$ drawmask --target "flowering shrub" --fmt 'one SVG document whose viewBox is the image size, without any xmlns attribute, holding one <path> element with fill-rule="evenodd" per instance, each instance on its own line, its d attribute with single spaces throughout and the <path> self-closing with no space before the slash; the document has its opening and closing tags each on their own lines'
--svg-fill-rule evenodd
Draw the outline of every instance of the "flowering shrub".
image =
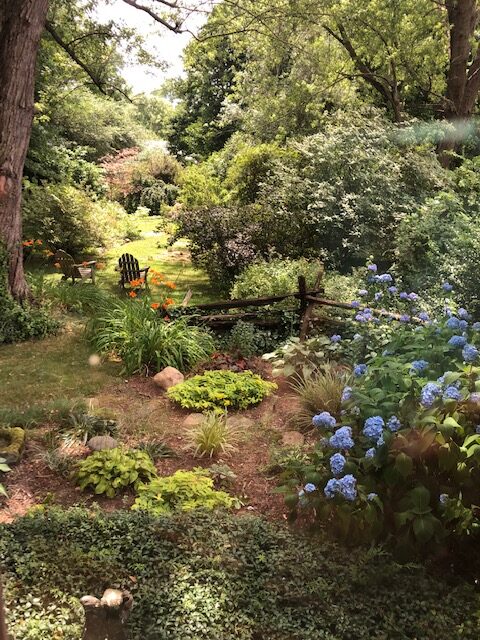
<svg viewBox="0 0 480 640">
<path fill-rule="evenodd" d="M 381 354 L 373 353 L 366 362 L 353 363 L 354 381 L 343 389 L 341 418 L 323 413 L 311 417 L 321 437 L 302 470 L 282 486 L 294 516 L 309 509 L 337 535 L 357 542 L 392 537 L 401 551 L 443 543 L 447 537 L 469 535 L 477 532 L 479 524 L 477 510 L 480 496 L 480 323 L 471 324 L 468 312 L 453 303 L 450 283 L 444 283 L 445 314 L 432 320 L 420 308 L 420 301 L 415 293 L 389 291 L 391 279 L 376 274 L 375 265 L 371 265 L 366 289 L 359 294 L 369 300 L 367 309 L 360 307 L 357 316 L 360 337 L 356 341 L 363 341 L 373 326 L 385 324 L 390 340 Z M 375 306 L 375 299 L 390 297 L 397 313 L 391 315 Z"/>
</svg>

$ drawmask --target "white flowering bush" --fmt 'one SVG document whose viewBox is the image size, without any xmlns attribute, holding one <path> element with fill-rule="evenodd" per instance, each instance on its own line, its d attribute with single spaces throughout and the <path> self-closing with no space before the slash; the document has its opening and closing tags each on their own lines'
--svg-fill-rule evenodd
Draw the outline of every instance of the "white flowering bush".
<svg viewBox="0 0 480 640">
<path fill-rule="evenodd" d="M 418 294 L 398 291 L 389 274 L 377 275 L 375 265 L 370 265 L 365 289 L 359 292 L 366 305 L 359 303 L 356 318 L 359 333 L 350 341 L 363 342 L 372 330 L 386 323 L 384 334 L 390 336 L 382 353 L 374 353 L 365 361 L 352 363 L 354 383 L 344 388 L 340 421 L 325 411 L 312 417 L 312 424 L 318 432 L 318 441 L 307 462 L 293 478 L 287 473 L 280 490 L 284 492 L 293 518 L 301 514 L 314 516 L 337 535 L 352 542 L 365 542 L 374 539 L 392 539 L 400 552 L 411 552 L 413 548 L 431 549 L 456 537 L 476 534 L 479 528 L 478 507 L 480 499 L 480 322 L 472 322 L 467 310 L 455 307 L 449 283 L 444 283 L 444 314 L 434 319 L 422 310 Z M 389 315 L 385 308 L 387 299 L 402 312 Z M 331 338 L 339 349 L 343 341 L 338 334 Z"/>
</svg>

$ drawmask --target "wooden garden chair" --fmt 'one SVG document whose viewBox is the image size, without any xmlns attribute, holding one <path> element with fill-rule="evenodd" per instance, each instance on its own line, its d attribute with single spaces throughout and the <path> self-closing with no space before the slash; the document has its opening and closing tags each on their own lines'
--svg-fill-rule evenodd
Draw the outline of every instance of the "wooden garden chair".
<svg viewBox="0 0 480 640">
<path fill-rule="evenodd" d="M 95 271 L 96 261 L 88 261 L 77 264 L 71 255 L 62 250 L 58 250 L 55 254 L 54 259 L 56 264 L 59 264 L 62 272 L 63 273 L 62 280 L 72 279 L 72 284 L 75 284 L 75 280 L 80 280 L 91 279 L 92 283 L 95 284 Z"/>
<path fill-rule="evenodd" d="M 120 277 L 119 286 L 125 288 L 125 284 L 131 284 L 141 280 L 146 287 L 148 274 L 150 267 L 139 268 L 139 262 L 133 255 L 126 253 L 119 258 L 118 266 L 118 270 L 120 273 Z"/>
</svg>

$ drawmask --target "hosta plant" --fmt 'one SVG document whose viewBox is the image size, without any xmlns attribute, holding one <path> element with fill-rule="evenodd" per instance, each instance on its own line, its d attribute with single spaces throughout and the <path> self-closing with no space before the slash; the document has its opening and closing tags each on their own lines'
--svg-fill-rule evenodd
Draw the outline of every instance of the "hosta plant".
<svg viewBox="0 0 480 640">
<path fill-rule="evenodd" d="M 108 450 L 95 452 L 78 464 L 75 474 L 76 480 L 81 489 L 91 489 L 96 494 L 105 494 L 110 498 L 114 497 L 121 490 L 131 486 L 136 489 L 141 483 L 148 482 L 157 476 L 156 469 L 149 455 L 143 451 L 133 450 L 124 450 L 120 448 L 115 448 Z"/>
<path fill-rule="evenodd" d="M 211 411 L 222 412 L 228 409 L 245 409 L 260 402 L 277 388 L 276 384 L 264 380 L 259 376 L 249 371 L 239 373 L 217 370 L 215 371 L 207 371 L 202 375 L 197 375 L 181 383 L 170 388 L 167 393 L 170 398 L 185 408 L 205 412 Z"/>
<path fill-rule="evenodd" d="M 191 471 L 185 471 L 179 470 L 170 476 L 157 478 L 147 484 L 141 485 L 138 490 L 138 496 L 131 509 L 148 511 L 158 515 L 180 511 L 187 511 L 195 508 L 214 509 L 219 507 L 232 508 L 235 504 L 235 500 L 225 492 L 215 490 L 212 478 L 202 468 Z"/>
</svg>

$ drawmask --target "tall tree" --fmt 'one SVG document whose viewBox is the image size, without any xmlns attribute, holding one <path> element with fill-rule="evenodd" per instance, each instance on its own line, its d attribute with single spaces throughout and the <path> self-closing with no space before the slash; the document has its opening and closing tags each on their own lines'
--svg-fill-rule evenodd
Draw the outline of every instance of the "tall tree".
<svg viewBox="0 0 480 640">
<path fill-rule="evenodd" d="M 22 300 L 28 296 L 28 287 L 25 279 L 23 265 L 21 211 L 21 183 L 24 164 L 29 142 L 33 117 L 34 99 L 35 67 L 40 38 L 44 28 L 48 7 L 48 0 L 0 0 L 0 241 L 4 246 L 8 254 L 8 287 L 15 299 Z"/>
</svg>

